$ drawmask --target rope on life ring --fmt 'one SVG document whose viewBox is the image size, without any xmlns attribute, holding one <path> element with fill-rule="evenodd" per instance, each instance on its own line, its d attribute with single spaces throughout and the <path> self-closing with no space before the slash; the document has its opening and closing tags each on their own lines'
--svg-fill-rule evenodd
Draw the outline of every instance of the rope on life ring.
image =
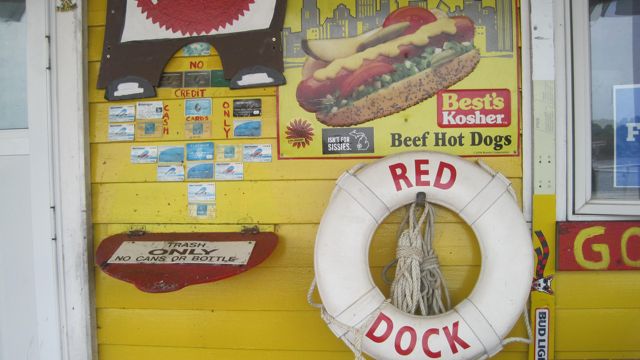
<svg viewBox="0 0 640 360">
<path fill-rule="evenodd" d="M 410 152 L 383 158 L 367 166 L 358 166 L 340 176 L 318 229 L 315 250 L 315 278 L 307 296 L 310 303 L 316 281 L 323 305 L 313 304 L 321 309 L 321 316 L 335 335 L 343 340 L 360 359 L 362 351 L 377 359 L 422 359 L 427 358 L 476 359 L 496 355 L 507 343 L 529 339 L 504 339 L 526 307 L 533 271 L 533 252 L 528 228 L 519 208 L 508 180 L 483 164 L 479 166 L 454 156 L 432 152 Z M 421 190 L 434 203 L 454 211 L 471 227 L 479 241 L 482 257 L 482 267 L 476 285 L 470 295 L 451 310 L 436 316 L 414 316 L 402 311 L 388 301 L 373 282 L 368 266 L 368 249 L 375 229 L 392 211 L 413 201 Z"/>
</svg>

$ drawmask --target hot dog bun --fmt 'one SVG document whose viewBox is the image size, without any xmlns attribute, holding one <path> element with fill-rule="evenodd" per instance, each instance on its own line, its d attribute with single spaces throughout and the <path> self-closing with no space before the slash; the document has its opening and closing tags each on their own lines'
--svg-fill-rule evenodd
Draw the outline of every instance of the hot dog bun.
<svg viewBox="0 0 640 360">
<path fill-rule="evenodd" d="M 334 127 L 342 127 L 356 125 L 396 113 L 421 102 L 433 96 L 440 90 L 448 88 L 466 77 L 474 70 L 480 59 L 479 51 L 475 49 L 454 58 L 437 67 L 426 70 L 392 84 L 388 87 L 375 92 L 362 98 L 347 106 L 328 113 L 318 112 L 315 117 L 323 124 Z"/>
</svg>

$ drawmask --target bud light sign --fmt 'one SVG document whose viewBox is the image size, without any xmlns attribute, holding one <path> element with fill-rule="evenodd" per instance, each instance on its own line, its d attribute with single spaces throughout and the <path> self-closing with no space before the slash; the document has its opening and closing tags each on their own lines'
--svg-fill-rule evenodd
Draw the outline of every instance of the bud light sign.
<svg viewBox="0 0 640 360">
<path fill-rule="evenodd" d="M 640 85 L 620 85 L 614 87 L 614 119 L 615 125 L 614 142 L 615 146 L 614 161 L 614 187 L 640 187 Z"/>
</svg>

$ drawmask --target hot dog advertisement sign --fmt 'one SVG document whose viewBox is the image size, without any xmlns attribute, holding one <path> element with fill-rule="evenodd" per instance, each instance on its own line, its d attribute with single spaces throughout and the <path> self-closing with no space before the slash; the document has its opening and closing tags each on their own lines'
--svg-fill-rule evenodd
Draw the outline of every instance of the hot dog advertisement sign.
<svg viewBox="0 0 640 360">
<path fill-rule="evenodd" d="M 514 0 L 322 0 L 289 0 L 282 37 L 287 85 L 278 88 L 278 130 L 279 158 L 377 157 L 410 150 L 430 150 L 465 156 L 518 156 L 520 147 L 519 132 L 520 127 L 518 82 L 519 76 L 516 23 L 516 8 Z"/>
</svg>

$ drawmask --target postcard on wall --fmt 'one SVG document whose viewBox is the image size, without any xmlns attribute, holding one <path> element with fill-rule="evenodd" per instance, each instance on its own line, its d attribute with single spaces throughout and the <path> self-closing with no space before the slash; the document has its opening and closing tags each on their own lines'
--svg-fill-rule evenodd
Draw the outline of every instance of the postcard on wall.
<svg viewBox="0 0 640 360">
<path fill-rule="evenodd" d="M 215 183 L 192 183 L 188 185 L 188 213 L 190 217 L 205 219 L 211 219 L 215 217 L 216 203 L 216 188 Z"/>
<path fill-rule="evenodd" d="M 136 137 L 141 138 L 158 138 L 163 136 L 163 124 L 162 120 L 138 120 L 136 124 Z"/>
<path fill-rule="evenodd" d="M 184 146 L 159 146 L 158 149 L 158 163 L 180 163 L 184 162 Z"/>
<path fill-rule="evenodd" d="M 207 138 L 211 136 L 211 125 L 210 121 L 186 121 L 185 124 L 185 136 L 190 139 Z"/>
<path fill-rule="evenodd" d="M 216 161 L 227 162 L 234 162 L 241 161 L 241 145 L 233 144 L 217 144 L 216 149 Z"/>
<path fill-rule="evenodd" d="M 262 113 L 262 104 L 261 99 L 237 99 L 233 100 L 233 117 L 245 117 L 260 116 Z"/>
<path fill-rule="evenodd" d="M 233 131 L 233 137 L 260 137 L 262 133 L 262 121 L 259 119 L 251 119 L 249 120 L 234 120 L 233 123 L 234 128 Z"/>
<path fill-rule="evenodd" d="M 247 144 L 243 146 L 243 162 L 272 162 L 272 148 L 271 144 Z"/>
<path fill-rule="evenodd" d="M 193 161 L 214 160 L 214 142 L 202 142 L 200 143 L 187 143 L 186 145 L 187 157 L 187 161 Z"/>
<path fill-rule="evenodd" d="M 140 164 L 156 163 L 158 159 L 158 151 L 157 146 L 132 146 L 131 149 L 131 156 L 130 154 L 131 163 Z"/>
<path fill-rule="evenodd" d="M 214 178 L 214 169 L 213 162 L 207 163 L 201 163 L 195 162 L 197 163 L 187 163 L 187 180 L 208 180 Z"/>
<path fill-rule="evenodd" d="M 239 162 L 223 162 L 219 163 L 215 163 L 215 180 L 243 180 L 244 174 L 243 167 L 243 163 Z"/>
<path fill-rule="evenodd" d="M 109 106 L 108 114 L 109 121 L 114 123 L 119 122 L 133 122 L 135 119 L 135 105 L 122 105 L 120 106 Z"/>
<path fill-rule="evenodd" d="M 212 47 L 209 43 L 203 42 L 199 42 L 193 43 L 187 45 L 182 48 L 182 52 L 183 56 L 188 57 L 203 56 L 207 56 L 211 55 L 211 51 Z"/>
<path fill-rule="evenodd" d="M 163 111 L 163 101 L 153 101 L 151 102 L 137 102 L 137 108 L 136 118 L 144 120 L 149 119 L 162 119 Z"/>
<path fill-rule="evenodd" d="M 216 190 L 215 183 L 189 183 L 188 186 L 188 203 L 212 203 L 216 201 Z"/>
<path fill-rule="evenodd" d="M 181 88 L 183 85 L 183 72 L 167 72 L 162 74 L 159 83 L 158 88 Z"/>
<path fill-rule="evenodd" d="M 210 220 L 215 218 L 216 212 L 216 203 L 188 203 L 188 212 L 189 216 L 194 218 L 201 219 L 206 219 Z"/>
<path fill-rule="evenodd" d="M 109 124 L 108 133 L 108 137 L 109 141 L 133 141 L 135 138 L 135 128 L 133 123 L 119 123 L 117 124 Z"/>
<path fill-rule="evenodd" d="M 184 181 L 184 168 L 182 164 L 159 164 L 157 167 L 157 181 L 164 182 L 177 182 Z"/>
<path fill-rule="evenodd" d="M 200 98 L 198 99 L 186 99 L 184 109 L 185 107 L 185 116 L 208 116 L 212 114 L 212 99 L 208 98 Z"/>
</svg>

